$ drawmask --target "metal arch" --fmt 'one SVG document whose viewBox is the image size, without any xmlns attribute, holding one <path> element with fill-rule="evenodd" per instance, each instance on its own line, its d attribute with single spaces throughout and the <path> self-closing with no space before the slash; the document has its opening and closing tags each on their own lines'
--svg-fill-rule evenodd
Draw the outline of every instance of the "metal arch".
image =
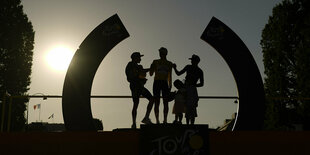
<svg viewBox="0 0 310 155">
<path fill-rule="evenodd" d="M 65 77 L 62 96 L 62 105 L 63 115 L 65 126 L 67 131 L 95 131 L 96 129 L 93 123 L 93 120 L 90 103 L 90 99 L 92 83 L 96 72 L 100 64 L 108 53 L 114 47 L 123 40 L 130 36 L 129 34 L 124 26 L 121 21 L 117 14 L 115 14 L 103 22 L 92 31 L 85 39 L 80 46 L 73 57 L 68 69 Z"/>
<path fill-rule="evenodd" d="M 248 49 L 241 39 L 227 26 L 219 20 L 217 18 L 213 17 L 202 34 L 201 39 L 205 41 L 215 48 L 219 52 L 226 62 L 230 68 L 232 72 L 236 82 L 238 90 L 239 98 L 239 105 L 237 119 L 234 130 L 258 130 L 262 129 L 264 119 L 265 107 L 265 97 L 262 79 L 258 68 L 253 57 Z"/>
<path fill-rule="evenodd" d="M 82 43 L 72 59 L 67 72 L 64 82 L 62 104 L 63 114 L 66 130 L 71 131 L 92 131 L 96 130 L 93 121 L 90 104 L 90 96 L 93 79 L 98 68 L 104 57 L 108 54 L 110 50 L 123 40 L 130 36 L 117 14 L 115 14 L 95 28 L 86 38 Z M 239 96 L 239 107 L 237 121 L 235 125 L 235 130 L 258 130 L 262 128 L 265 108 L 265 98 L 262 80 L 257 66 L 250 52 L 240 38 L 227 26 L 219 20 L 213 17 L 200 38 L 205 41 L 215 48 L 222 56 L 229 66 L 233 74 L 237 84 Z"/>
</svg>

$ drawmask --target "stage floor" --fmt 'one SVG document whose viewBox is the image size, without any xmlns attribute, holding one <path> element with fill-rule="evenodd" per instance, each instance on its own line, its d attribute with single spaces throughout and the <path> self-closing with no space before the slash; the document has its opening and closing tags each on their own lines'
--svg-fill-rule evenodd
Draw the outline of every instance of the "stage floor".
<svg viewBox="0 0 310 155">
<path fill-rule="evenodd" d="M 28 154 L 35 155 L 72 155 L 70 154 L 93 155 L 103 154 L 110 155 L 138 155 L 140 145 L 139 141 L 140 137 L 140 130 L 133 130 L 128 129 L 105 132 L 61 132 L 57 133 L 49 132 L 17 133 L 0 133 L 0 155 L 19 154 L 24 155 Z M 209 131 L 209 151 L 211 155 L 270 155 L 280 154 L 283 155 L 310 155 L 310 132 L 293 132 L 259 131 L 247 131 L 225 132 Z"/>
</svg>

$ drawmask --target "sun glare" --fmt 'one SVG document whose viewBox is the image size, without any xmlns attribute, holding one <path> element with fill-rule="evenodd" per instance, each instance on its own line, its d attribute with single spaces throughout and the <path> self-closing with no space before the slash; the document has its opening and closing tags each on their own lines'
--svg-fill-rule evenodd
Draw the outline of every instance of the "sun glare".
<svg viewBox="0 0 310 155">
<path fill-rule="evenodd" d="M 55 47 L 48 52 L 45 58 L 48 65 L 53 69 L 57 71 L 65 71 L 68 67 L 70 63 L 74 53 L 73 54 L 73 50 L 67 47 L 63 46 L 58 46 L 56 47 Z"/>
</svg>

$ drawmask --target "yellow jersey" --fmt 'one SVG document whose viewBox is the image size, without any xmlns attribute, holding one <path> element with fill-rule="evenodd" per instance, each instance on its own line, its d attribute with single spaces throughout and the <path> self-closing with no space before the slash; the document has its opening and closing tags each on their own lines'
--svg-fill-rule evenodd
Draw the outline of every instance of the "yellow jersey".
<svg viewBox="0 0 310 155">
<path fill-rule="evenodd" d="M 154 80 L 166 80 L 171 81 L 171 75 L 172 71 L 173 63 L 167 60 L 157 59 L 159 60 L 154 60 L 152 64 L 151 63 L 150 72 L 152 75 L 155 71 L 155 75 Z"/>
</svg>

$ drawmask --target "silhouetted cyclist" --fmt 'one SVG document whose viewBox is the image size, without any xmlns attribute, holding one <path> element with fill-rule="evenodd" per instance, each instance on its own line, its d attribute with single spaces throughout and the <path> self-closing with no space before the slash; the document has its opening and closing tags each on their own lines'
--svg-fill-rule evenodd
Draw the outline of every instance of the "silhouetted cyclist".
<svg viewBox="0 0 310 155">
<path fill-rule="evenodd" d="M 187 95 L 185 106 L 186 104 L 186 113 L 185 115 L 187 124 L 194 124 L 195 122 L 195 117 L 197 117 L 197 109 L 199 97 L 198 96 L 197 87 L 202 87 L 204 84 L 204 79 L 203 72 L 198 66 L 199 61 L 200 63 L 200 57 L 194 54 L 191 58 L 189 58 L 191 61 L 191 65 L 187 65 L 180 71 L 177 70 L 175 64 L 173 67 L 175 71 L 175 72 L 178 76 L 181 75 L 186 72 L 185 82 L 186 92 L 186 97 Z M 198 84 L 198 80 L 200 81 Z"/>
<path fill-rule="evenodd" d="M 168 61 L 166 57 L 168 52 L 166 48 L 162 47 L 159 50 L 160 59 L 154 60 L 151 65 L 150 70 L 150 75 L 152 76 L 154 72 L 155 74 L 153 86 L 153 92 L 155 104 L 154 110 L 157 124 L 159 124 L 159 111 L 160 97 L 160 93 L 162 93 L 163 99 L 164 108 L 163 109 L 164 113 L 164 117 L 163 124 L 167 123 L 167 117 L 169 109 L 168 104 L 168 100 L 167 98 L 171 89 L 172 85 L 172 78 L 171 76 L 173 64 L 172 62 Z"/>
<path fill-rule="evenodd" d="M 150 121 L 149 116 L 153 106 L 154 100 L 152 95 L 144 86 L 147 80 L 145 77 L 146 77 L 146 72 L 150 71 L 148 70 L 150 69 L 143 69 L 143 66 L 139 64 L 141 61 L 141 57 L 144 55 L 142 55 L 138 52 L 134 52 L 131 56 L 132 61 L 129 62 L 126 67 L 125 72 L 127 77 L 127 81 L 130 83 L 130 88 L 132 95 L 133 102 L 132 117 L 132 128 L 136 128 L 136 122 L 137 110 L 139 103 L 139 99 L 140 95 L 141 95 L 149 100 L 146 113 L 144 119 L 141 121 L 146 124 L 152 124 L 151 119 Z"/>
</svg>

